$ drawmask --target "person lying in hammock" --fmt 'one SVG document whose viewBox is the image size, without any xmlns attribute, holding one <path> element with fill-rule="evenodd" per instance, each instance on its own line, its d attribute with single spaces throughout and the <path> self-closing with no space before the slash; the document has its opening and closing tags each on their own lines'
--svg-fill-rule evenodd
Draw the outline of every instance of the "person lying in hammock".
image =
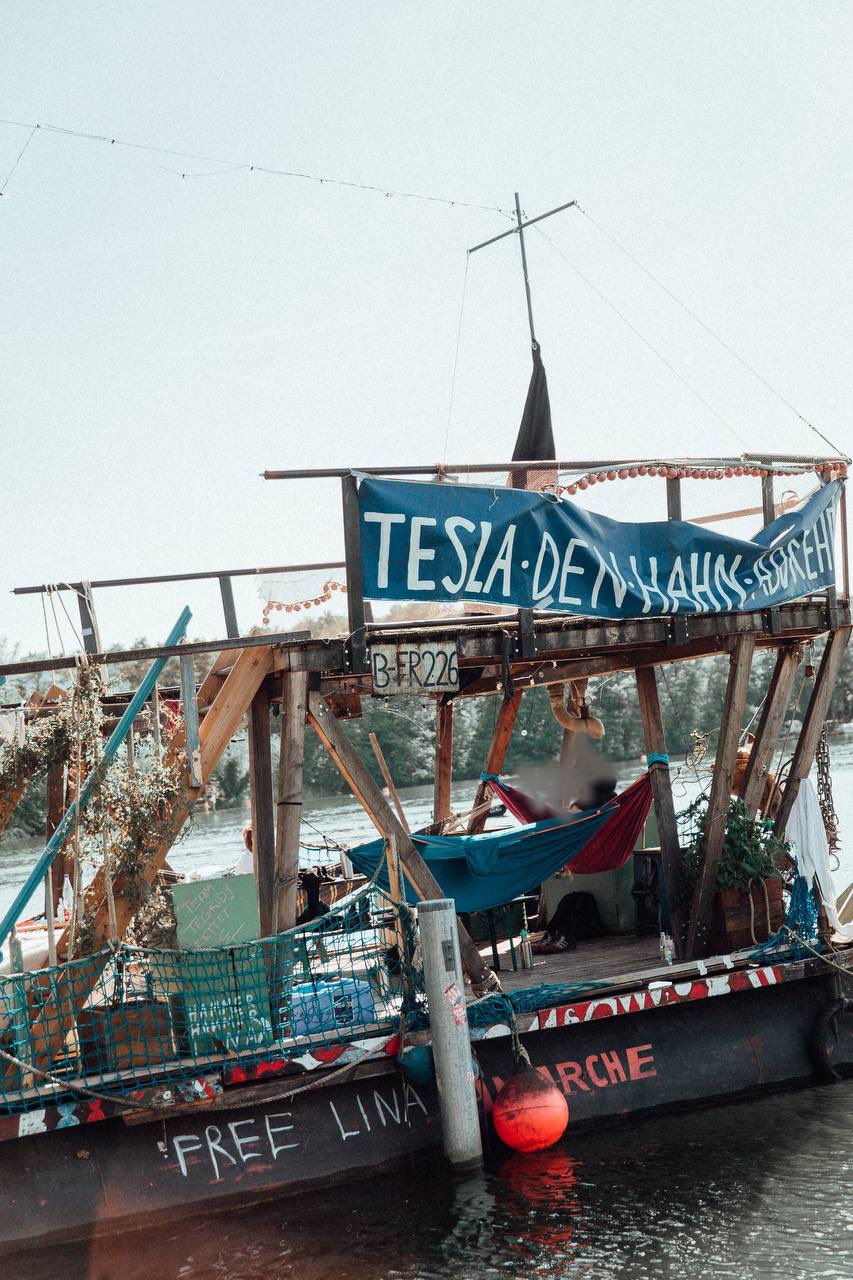
<svg viewBox="0 0 853 1280">
<path fill-rule="evenodd" d="M 590 893 L 574 892 L 563 896 L 547 923 L 543 938 L 532 946 L 534 954 L 554 954 L 575 950 L 577 943 L 599 935 L 603 929 L 595 899 Z M 602 807 L 613 799 L 616 793 L 616 780 L 615 775 L 607 774 L 589 780 L 584 789 L 571 803 L 569 812 L 578 812 Z"/>
</svg>

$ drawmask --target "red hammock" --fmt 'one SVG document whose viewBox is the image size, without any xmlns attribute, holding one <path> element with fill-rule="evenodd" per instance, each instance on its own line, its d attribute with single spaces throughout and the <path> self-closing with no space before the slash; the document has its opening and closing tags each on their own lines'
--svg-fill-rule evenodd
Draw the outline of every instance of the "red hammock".
<svg viewBox="0 0 853 1280">
<path fill-rule="evenodd" d="M 635 849 L 651 808 L 652 796 L 649 774 L 647 772 L 602 808 L 605 812 L 612 808 L 613 812 L 590 839 L 563 869 L 578 874 L 591 874 L 615 870 L 624 865 Z M 483 775 L 494 794 L 519 821 L 526 823 L 542 821 L 543 819 L 568 815 L 528 796 L 503 782 L 495 775 Z"/>
</svg>

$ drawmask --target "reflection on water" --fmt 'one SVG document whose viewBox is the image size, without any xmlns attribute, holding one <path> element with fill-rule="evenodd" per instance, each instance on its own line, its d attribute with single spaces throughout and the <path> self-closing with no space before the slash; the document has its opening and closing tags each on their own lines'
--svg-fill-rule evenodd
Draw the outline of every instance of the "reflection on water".
<svg viewBox="0 0 853 1280">
<path fill-rule="evenodd" d="M 629 1124 L 572 1139 L 570 1134 L 551 1153 L 493 1155 L 487 1172 L 454 1180 L 433 1157 L 420 1157 L 417 1168 L 361 1183 L 129 1236 L 26 1255 L 3 1271 L 13 1280 L 178 1280 L 477 1280 L 481 1277 L 590 1277 L 594 1280 L 800 1280 L 849 1280 L 853 1272 L 853 1211 L 850 1152 L 853 1147 L 853 1085 L 853 1081 L 799 1093 Z"/>
</svg>

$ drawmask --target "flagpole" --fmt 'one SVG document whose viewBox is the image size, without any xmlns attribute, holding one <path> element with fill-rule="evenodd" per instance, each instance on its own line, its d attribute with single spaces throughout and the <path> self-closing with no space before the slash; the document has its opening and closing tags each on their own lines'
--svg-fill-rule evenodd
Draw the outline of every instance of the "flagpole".
<svg viewBox="0 0 853 1280">
<path fill-rule="evenodd" d="M 528 316 L 531 342 L 534 351 L 539 347 L 535 336 L 532 307 L 531 292 L 528 271 L 522 217 L 518 192 L 514 193 L 518 234 L 520 247 Z"/>
</svg>

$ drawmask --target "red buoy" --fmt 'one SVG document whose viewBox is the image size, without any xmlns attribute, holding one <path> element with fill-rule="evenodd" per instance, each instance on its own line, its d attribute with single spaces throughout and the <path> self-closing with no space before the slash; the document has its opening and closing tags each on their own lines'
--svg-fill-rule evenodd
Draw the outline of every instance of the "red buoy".
<svg viewBox="0 0 853 1280">
<path fill-rule="evenodd" d="M 542 1150 L 555 1144 L 562 1136 L 568 1124 L 569 1112 L 565 1096 L 554 1084 L 534 1069 L 525 1067 L 515 1073 L 503 1086 L 494 1101 L 492 1115 L 497 1136 L 513 1150 L 527 1152 Z"/>
</svg>

